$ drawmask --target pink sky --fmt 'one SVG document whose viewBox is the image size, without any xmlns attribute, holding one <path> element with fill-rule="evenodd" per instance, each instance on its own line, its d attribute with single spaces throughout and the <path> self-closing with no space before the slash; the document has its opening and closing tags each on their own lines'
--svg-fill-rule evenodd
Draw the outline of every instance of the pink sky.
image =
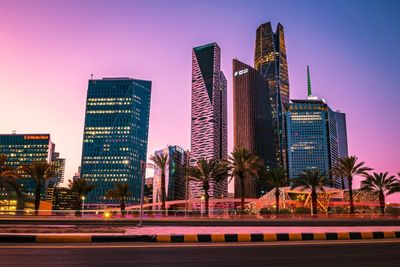
<svg viewBox="0 0 400 267">
<path fill-rule="evenodd" d="M 313 90 L 314 94 L 325 99 L 332 108 L 347 113 L 349 152 L 356 155 L 377 171 L 388 171 L 394 174 L 400 171 L 399 150 L 400 115 L 397 106 L 400 95 L 398 88 L 400 77 L 398 73 L 400 34 L 397 26 L 400 22 L 395 12 L 397 6 L 383 6 L 367 1 L 361 9 L 355 2 L 339 1 L 335 4 L 307 1 L 300 3 L 289 1 L 276 5 L 274 1 L 235 2 L 227 1 L 207 2 L 183 1 L 22 1 L 0 1 L 0 76 L 1 114 L 0 133 L 11 133 L 12 129 L 20 133 L 50 133 L 61 155 L 67 159 L 66 180 L 70 179 L 80 163 L 87 81 L 93 72 L 95 78 L 121 76 L 153 80 L 148 154 L 173 143 L 189 149 L 190 139 L 191 47 L 215 41 L 220 45 L 222 53 L 222 69 L 228 78 L 229 148 L 232 149 L 232 96 L 231 79 L 232 59 L 236 57 L 245 63 L 253 64 L 255 30 L 259 24 L 269 21 L 281 23 L 285 26 L 291 91 L 292 98 L 304 98 L 306 94 L 306 65 L 310 65 Z"/>
</svg>

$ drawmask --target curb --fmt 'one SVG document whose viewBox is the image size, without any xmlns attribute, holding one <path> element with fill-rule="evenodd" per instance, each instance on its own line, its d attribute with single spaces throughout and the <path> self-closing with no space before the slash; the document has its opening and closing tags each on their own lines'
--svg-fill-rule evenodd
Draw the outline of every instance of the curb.
<svg viewBox="0 0 400 267">
<path fill-rule="evenodd" d="M 166 235 L 115 235 L 111 236 L 99 235 L 89 235 L 85 236 L 81 235 L 0 235 L 0 243 L 80 243 L 103 242 L 147 242 L 170 243 L 190 243 L 197 242 L 201 243 L 218 242 L 262 242 L 285 241 L 300 241 L 323 240 L 350 240 L 373 239 L 387 239 L 400 238 L 400 231 L 388 231 L 384 232 L 337 232 L 315 233 L 271 233 L 231 234 L 198 234 Z"/>
</svg>

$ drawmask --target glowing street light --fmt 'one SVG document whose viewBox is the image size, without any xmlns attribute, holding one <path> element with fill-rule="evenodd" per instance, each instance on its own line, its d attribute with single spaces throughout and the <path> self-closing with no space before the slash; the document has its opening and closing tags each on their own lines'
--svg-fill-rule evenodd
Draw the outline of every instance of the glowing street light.
<svg viewBox="0 0 400 267">
<path fill-rule="evenodd" d="M 82 204 L 82 214 L 85 209 L 85 196 L 82 196 L 81 199 L 83 203 Z"/>
</svg>

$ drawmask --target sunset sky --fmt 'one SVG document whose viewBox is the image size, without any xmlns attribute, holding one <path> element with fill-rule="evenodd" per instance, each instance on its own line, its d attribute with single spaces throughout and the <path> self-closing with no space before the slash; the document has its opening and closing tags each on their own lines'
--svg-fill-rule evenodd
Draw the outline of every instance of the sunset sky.
<svg viewBox="0 0 400 267">
<path fill-rule="evenodd" d="M 151 80 L 153 84 L 151 107 L 148 154 L 167 145 L 179 145 L 186 149 L 190 147 L 191 48 L 195 46 L 217 41 L 222 50 L 222 69 L 228 78 L 229 150 L 232 150 L 232 59 L 236 58 L 253 66 L 255 32 L 259 24 L 271 21 L 275 27 L 279 21 L 285 28 L 291 98 L 305 98 L 307 93 L 306 66 L 310 65 L 313 94 L 325 99 L 332 109 L 344 111 L 347 116 L 349 151 L 351 155 L 356 155 L 377 171 L 388 171 L 393 174 L 400 172 L 400 114 L 398 106 L 400 98 L 400 15 L 400 1 L 247 1 L 100 1 L 96 0 L 44 1 L 0 0 L 0 133 L 50 133 L 57 149 L 67 161 L 66 180 L 70 179 L 80 164 L 87 84 L 91 73 L 96 78 L 117 76 Z M 400 195 L 391 198 L 400 200 Z"/>
</svg>

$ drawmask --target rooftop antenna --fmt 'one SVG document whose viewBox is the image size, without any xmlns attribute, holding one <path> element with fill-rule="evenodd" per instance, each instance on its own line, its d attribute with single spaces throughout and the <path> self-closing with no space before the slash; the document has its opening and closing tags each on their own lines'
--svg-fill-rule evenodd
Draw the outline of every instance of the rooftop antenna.
<svg viewBox="0 0 400 267">
<path fill-rule="evenodd" d="M 15 135 L 16 134 L 16 130 L 12 130 L 12 134 Z"/>
<path fill-rule="evenodd" d="M 91 80 L 93 80 L 93 74 L 91 74 Z"/>
<path fill-rule="evenodd" d="M 307 74 L 308 90 L 308 97 L 310 98 L 312 95 L 311 86 L 310 73 L 309 69 L 309 65 L 307 65 Z"/>
</svg>

